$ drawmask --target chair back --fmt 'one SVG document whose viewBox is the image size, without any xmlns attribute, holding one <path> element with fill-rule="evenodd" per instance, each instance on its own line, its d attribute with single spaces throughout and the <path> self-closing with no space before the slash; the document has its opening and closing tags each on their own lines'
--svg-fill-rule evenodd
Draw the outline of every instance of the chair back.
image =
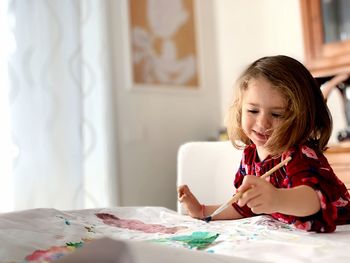
<svg viewBox="0 0 350 263">
<path fill-rule="evenodd" d="M 201 203 L 210 204 L 221 204 L 228 200 L 231 197 L 235 190 L 233 183 L 234 181 L 234 177 L 238 169 L 242 155 L 242 151 L 235 148 L 230 141 L 211 141 L 209 142 L 189 142 L 180 146 L 177 159 L 177 186 L 187 184 L 193 193 Z M 180 202 L 177 202 L 177 210 L 179 213 L 186 214 Z"/>
</svg>

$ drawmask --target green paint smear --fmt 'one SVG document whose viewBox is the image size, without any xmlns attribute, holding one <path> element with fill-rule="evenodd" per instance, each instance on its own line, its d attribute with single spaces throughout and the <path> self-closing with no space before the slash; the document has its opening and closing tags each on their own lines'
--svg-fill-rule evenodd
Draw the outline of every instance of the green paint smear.
<svg viewBox="0 0 350 263">
<path fill-rule="evenodd" d="M 192 249 L 193 248 L 199 249 L 204 249 L 206 248 L 214 242 L 219 235 L 218 233 L 202 232 L 194 232 L 190 235 L 176 236 L 173 237 L 156 240 L 153 241 L 162 242 L 166 242 L 173 241 L 180 242 L 184 244 L 188 247 Z"/>
<path fill-rule="evenodd" d="M 77 243 L 70 242 L 66 243 L 66 247 L 67 246 L 78 248 L 82 247 L 84 244 L 84 242 L 82 241 L 80 242 L 75 242 Z"/>
</svg>

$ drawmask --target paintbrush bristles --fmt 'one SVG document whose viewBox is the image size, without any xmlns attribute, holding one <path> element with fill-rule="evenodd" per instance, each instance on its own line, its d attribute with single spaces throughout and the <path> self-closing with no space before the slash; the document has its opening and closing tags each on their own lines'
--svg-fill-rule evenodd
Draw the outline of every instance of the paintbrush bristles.
<svg viewBox="0 0 350 263">
<path fill-rule="evenodd" d="M 220 213 L 224 210 L 230 205 L 235 202 L 237 202 L 240 197 L 241 199 L 242 194 L 241 192 L 237 192 L 231 199 L 222 205 L 217 209 L 208 217 L 207 217 L 203 219 L 207 222 L 211 221 L 214 216 Z"/>
<path fill-rule="evenodd" d="M 222 205 L 217 209 L 209 216 L 203 219 L 207 222 L 210 222 L 215 215 L 217 215 L 227 208 L 230 205 L 238 201 L 238 199 L 244 194 L 240 192 L 237 192 L 234 196 L 230 198 L 227 202 Z M 260 178 L 264 179 L 268 178 L 271 174 L 285 165 L 289 162 L 292 158 L 289 156 L 271 169 L 262 175 Z"/>
</svg>

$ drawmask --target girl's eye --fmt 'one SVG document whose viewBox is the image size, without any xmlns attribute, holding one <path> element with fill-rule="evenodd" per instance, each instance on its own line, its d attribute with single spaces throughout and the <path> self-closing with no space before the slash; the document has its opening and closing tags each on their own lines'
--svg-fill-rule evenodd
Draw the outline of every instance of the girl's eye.
<svg viewBox="0 0 350 263">
<path fill-rule="evenodd" d="M 272 113 L 272 115 L 271 113 L 272 117 L 277 118 L 281 118 L 284 116 L 280 113 Z"/>
<path fill-rule="evenodd" d="M 255 114 L 259 112 L 258 110 L 250 109 L 248 109 L 248 112 L 251 113 Z"/>
</svg>

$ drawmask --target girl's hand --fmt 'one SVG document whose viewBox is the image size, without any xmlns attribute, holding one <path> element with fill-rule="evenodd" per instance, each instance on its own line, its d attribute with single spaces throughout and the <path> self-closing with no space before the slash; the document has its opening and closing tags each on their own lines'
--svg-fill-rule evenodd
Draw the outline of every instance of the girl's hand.
<svg viewBox="0 0 350 263">
<path fill-rule="evenodd" d="M 182 204 L 186 210 L 189 215 L 194 218 L 200 218 L 200 220 L 203 216 L 202 206 L 197 199 L 192 193 L 187 185 L 182 185 L 177 188 L 178 195 L 178 199 Z"/>
<path fill-rule="evenodd" d="M 272 184 L 265 180 L 255 176 L 251 175 L 247 175 L 244 179 L 242 185 L 238 189 L 239 192 L 244 192 L 241 198 L 237 202 L 240 207 L 246 205 L 251 209 L 253 213 L 258 214 L 264 213 L 268 214 L 276 212 L 278 205 L 279 200 L 278 193 L 278 189 L 273 186 Z"/>
</svg>

